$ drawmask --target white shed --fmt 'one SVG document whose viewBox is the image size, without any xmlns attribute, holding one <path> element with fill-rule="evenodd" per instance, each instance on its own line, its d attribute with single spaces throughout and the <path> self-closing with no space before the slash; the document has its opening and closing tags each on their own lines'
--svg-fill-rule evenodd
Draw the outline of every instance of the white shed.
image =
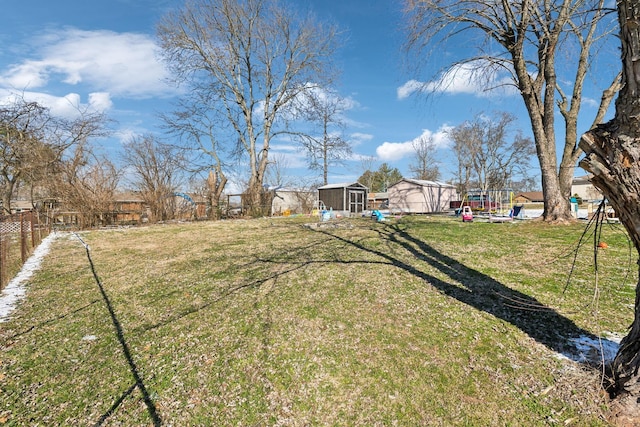
<svg viewBox="0 0 640 427">
<path fill-rule="evenodd" d="M 431 181 L 404 178 L 388 188 L 389 209 L 393 211 L 397 211 L 405 213 L 431 213 L 447 211 L 450 207 L 450 202 L 458 200 L 456 187 L 450 184 L 437 181 Z"/>
<path fill-rule="evenodd" d="M 602 193 L 596 188 L 595 188 L 591 182 L 591 175 L 584 175 L 586 176 L 574 177 L 572 181 L 571 196 L 579 196 L 582 200 L 587 201 L 597 200 L 603 198 Z"/>
<path fill-rule="evenodd" d="M 272 195 L 272 215 L 303 214 L 307 214 L 311 212 L 314 207 L 317 197 L 315 191 L 305 189 L 301 189 L 281 187 L 271 188 L 270 191 Z"/>
</svg>

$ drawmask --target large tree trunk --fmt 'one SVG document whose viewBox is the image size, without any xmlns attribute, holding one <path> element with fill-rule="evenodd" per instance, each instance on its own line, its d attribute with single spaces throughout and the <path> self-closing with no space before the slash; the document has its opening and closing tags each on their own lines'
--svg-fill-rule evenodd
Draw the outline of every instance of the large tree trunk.
<svg viewBox="0 0 640 427">
<path fill-rule="evenodd" d="M 221 215 L 220 206 L 220 201 L 227 183 L 227 179 L 222 172 L 220 165 L 218 164 L 215 168 L 219 170 L 210 170 L 207 180 L 207 190 L 210 208 L 208 214 L 208 219 L 220 219 Z"/>
<path fill-rule="evenodd" d="M 268 205 L 268 195 L 264 187 L 264 178 L 268 162 L 267 156 L 269 141 L 265 138 L 264 147 L 259 156 L 252 156 L 252 167 L 251 176 L 246 190 L 244 194 L 244 203 L 250 216 L 257 217 L 268 215 L 270 212 L 270 205 Z M 255 160 L 257 157 L 259 160 Z"/>
<path fill-rule="evenodd" d="M 622 88 L 616 101 L 616 114 L 613 120 L 590 131 L 581 138 L 580 146 L 587 155 L 579 164 L 584 169 L 593 174 L 592 182 L 610 202 L 640 254 L 640 91 L 640 4 L 633 0 L 618 0 L 618 9 L 622 50 Z M 638 414 L 640 390 L 640 279 L 636 288 L 635 309 L 635 316 L 628 335 L 622 340 L 621 345 L 612 367 L 613 385 L 611 393 L 625 403 L 624 408 Z"/>
<path fill-rule="evenodd" d="M 576 158 L 567 159 L 564 155 L 559 169 L 565 172 L 559 174 L 556 156 L 556 147 L 554 115 L 555 102 L 552 91 L 543 98 L 538 91 L 542 90 L 537 88 L 529 77 L 527 68 L 524 59 L 515 54 L 514 61 L 522 95 L 532 126 L 537 156 L 540 166 L 544 205 L 543 219 L 550 222 L 567 221 L 572 219 L 570 207 L 570 187 Z M 562 182 L 568 182 L 568 190 L 566 185 Z"/>
</svg>

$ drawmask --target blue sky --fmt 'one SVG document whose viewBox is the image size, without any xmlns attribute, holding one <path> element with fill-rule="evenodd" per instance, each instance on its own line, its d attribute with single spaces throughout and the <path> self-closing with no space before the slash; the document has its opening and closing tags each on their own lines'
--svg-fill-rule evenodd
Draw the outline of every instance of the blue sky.
<svg viewBox="0 0 640 427">
<path fill-rule="evenodd" d="M 169 111 L 177 89 L 165 84 L 166 71 L 156 56 L 155 25 L 164 13 L 183 4 L 180 0 L 20 0 L 3 5 L 4 20 L 0 32 L 0 100 L 11 92 L 19 92 L 50 107 L 61 114 L 69 114 L 76 105 L 88 105 L 105 112 L 116 121 L 113 137 L 99 142 L 107 153 L 118 153 L 122 142 L 135 135 L 161 132 L 157 113 Z M 398 169 L 406 176 L 410 176 L 411 142 L 423 135 L 433 135 L 440 148 L 437 153 L 443 180 L 453 177 L 455 166 L 447 146 L 446 129 L 482 113 L 509 111 L 518 117 L 517 127 L 529 135 L 529 124 L 520 98 L 514 93 L 483 93 L 469 80 L 452 82 L 448 91 L 426 98 L 415 93 L 416 82 L 427 83 L 436 73 L 436 64 L 416 72 L 403 66 L 401 47 L 403 41 L 401 4 L 400 0 L 296 0 L 301 7 L 314 10 L 319 18 L 334 21 L 345 31 L 343 46 L 336 59 L 342 70 L 342 76 L 337 88 L 342 96 L 349 98 L 351 107 L 346 113 L 349 125 L 346 132 L 354 146 L 354 158 L 330 172 L 329 182 L 354 181 L 363 173 L 361 157 L 376 156 L 375 168 L 383 161 Z M 271 153 L 280 153 L 288 158 L 287 174 L 307 178 L 318 175 L 307 170 L 302 154 L 291 150 L 291 143 L 274 140 Z M 592 100 L 600 96 L 588 87 L 585 114 L 595 110 Z M 442 58 L 455 53 L 456 46 L 451 46 L 452 52 L 442 52 Z"/>
</svg>

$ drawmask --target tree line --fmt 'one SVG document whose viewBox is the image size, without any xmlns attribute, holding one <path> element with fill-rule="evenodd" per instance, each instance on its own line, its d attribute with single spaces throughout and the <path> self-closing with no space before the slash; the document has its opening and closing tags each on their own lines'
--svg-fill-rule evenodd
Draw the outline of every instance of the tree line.
<svg viewBox="0 0 640 427">
<path fill-rule="evenodd" d="M 457 186 L 458 193 L 464 195 L 475 190 L 485 194 L 492 190 L 520 192 L 536 190 L 537 186 L 534 177 L 530 175 L 531 160 L 535 155 L 535 146 L 531 139 L 523 136 L 521 131 L 512 129 L 517 117 L 507 112 L 498 112 L 491 116 L 480 114 L 450 129 L 446 133 L 452 144 L 452 149 L 455 159 L 455 176 L 451 183 Z M 409 169 L 412 179 L 431 181 L 439 181 L 442 177 L 436 153 L 437 149 L 433 136 L 423 136 L 412 142 L 413 154 Z M 374 158 L 365 158 L 362 163 L 365 171 L 358 180 L 373 192 L 383 192 L 403 177 L 399 170 L 383 162 L 376 171 L 371 165 L 376 162 Z"/>
<path fill-rule="evenodd" d="M 97 114 L 78 111 L 74 119 L 54 118 L 47 108 L 17 96 L 12 103 L 0 108 L 0 119 L 3 151 L 0 160 L 5 165 L 2 169 L 2 206 L 4 212 L 11 213 L 11 200 L 17 196 L 31 200 L 34 205 L 54 202 L 66 210 L 75 212 L 81 227 L 91 227 L 105 222 L 104 214 L 112 210 L 119 190 L 124 186 L 136 194 L 148 208 L 151 222 L 173 219 L 178 212 L 173 195 L 185 188 L 198 199 L 206 201 L 208 218 L 219 218 L 221 214 L 221 201 L 228 178 L 221 162 L 210 162 L 220 155 L 202 143 L 202 137 L 193 127 L 171 121 L 175 116 L 166 119 L 171 132 L 190 132 L 187 137 L 197 141 L 196 145 L 167 143 L 151 135 L 134 136 L 123 143 L 124 153 L 119 159 L 111 159 L 99 153 L 92 140 L 106 135 L 107 118 Z M 533 148 L 533 142 L 517 133 L 512 141 L 508 140 L 509 127 L 516 118 L 503 112 L 498 118 L 479 116 L 448 131 L 458 162 L 460 193 L 464 194 L 471 188 L 491 189 L 518 188 L 526 189 L 527 182 L 506 182 L 514 174 L 525 175 Z M 325 185 L 330 162 L 340 160 L 351 147 L 337 136 L 327 136 L 328 120 L 323 114 L 320 124 L 326 137 L 317 138 L 300 132 L 295 135 L 309 154 L 309 161 L 319 164 Z M 441 179 L 432 138 L 422 138 L 412 143 L 415 153 L 410 168 L 412 178 L 435 181 Z M 403 178 L 401 172 L 385 163 L 373 171 L 374 157 L 362 160 L 363 172 L 358 181 L 374 192 L 382 192 Z M 268 165 L 267 178 L 275 185 L 283 183 L 277 175 L 282 160 L 277 158 Z M 262 211 L 269 200 L 263 189 L 258 202 Z M 188 177 L 202 177 L 202 172 L 207 172 L 204 177 L 193 181 Z M 316 112 L 319 100 L 311 104 Z"/>
</svg>

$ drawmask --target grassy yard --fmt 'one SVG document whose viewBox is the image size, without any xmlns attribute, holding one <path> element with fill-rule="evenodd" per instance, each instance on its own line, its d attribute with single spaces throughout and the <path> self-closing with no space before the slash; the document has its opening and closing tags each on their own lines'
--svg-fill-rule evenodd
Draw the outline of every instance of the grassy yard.
<svg viewBox="0 0 640 427">
<path fill-rule="evenodd" d="M 407 217 L 380 224 L 365 218 L 326 223 L 306 218 L 245 220 L 182 224 L 80 233 L 89 247 L 95 275 L 82 242 L 72 234 L 60 234 L 11 320 L 0 324 L 0 425 L 83 426 L 89 425 L 258 426 L 486 426 L 607 425 L 607 397 L 600 390 L 601 373 L 557 355 L 572 349 L 571 338 L 583 335 L 605 336 L 607 332 L 623 333 L 631 320 L 637 264 L 620 225 L 604 226 L 601 238 L 609 247 L 599 251 L 596 275 L 592 230 L 582 246 L 578 246 L 586 225 L 550 226 L 529 220 L 510 224 L 466 223 L 450 217 Z"/>
</svg>

